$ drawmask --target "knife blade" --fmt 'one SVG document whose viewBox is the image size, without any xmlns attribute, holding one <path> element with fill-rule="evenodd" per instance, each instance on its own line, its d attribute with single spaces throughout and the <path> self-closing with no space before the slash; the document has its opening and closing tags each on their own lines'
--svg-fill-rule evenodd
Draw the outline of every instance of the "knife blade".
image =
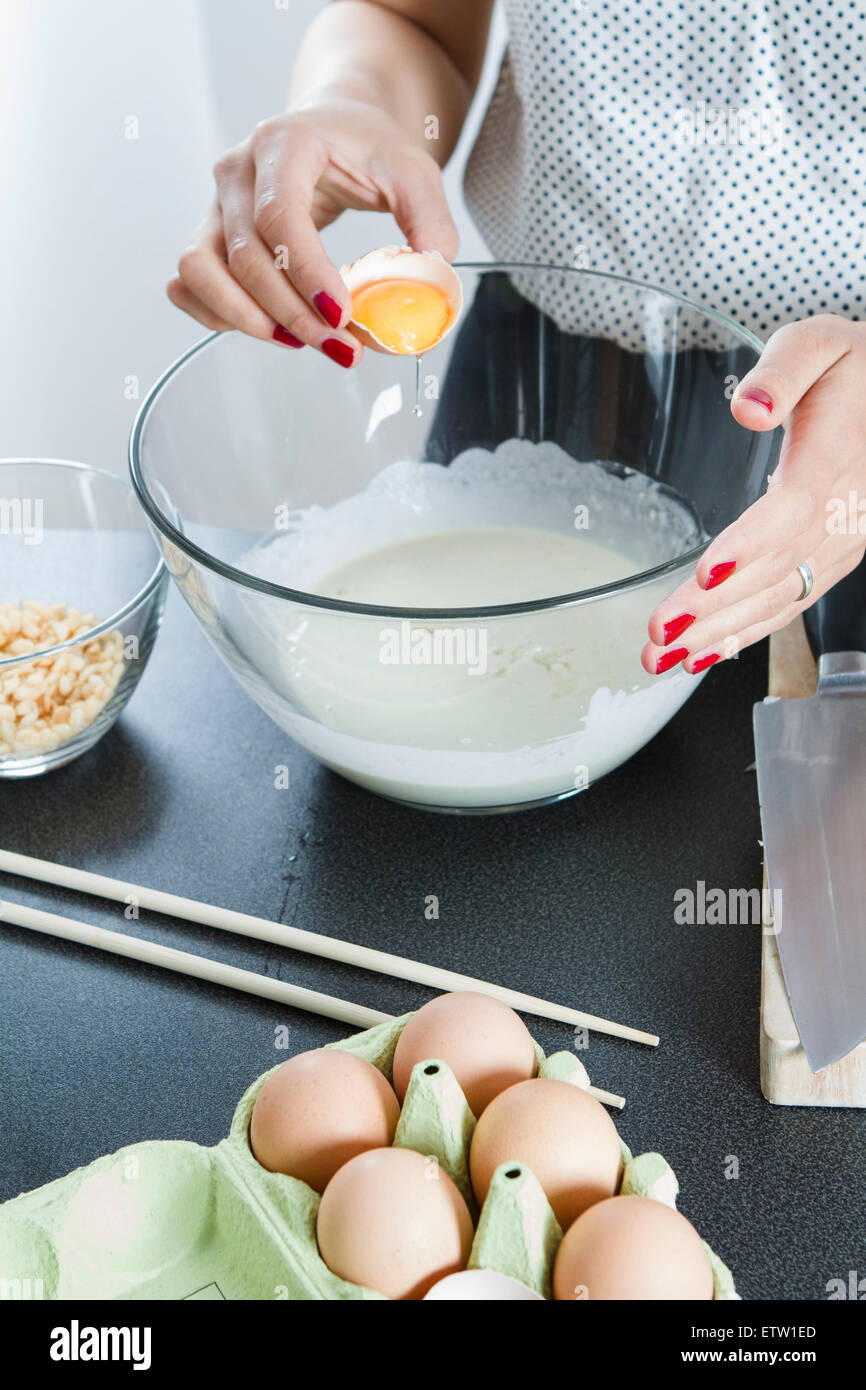
<svg viewBox="0 0 866 1390">
<path fill-rule="evenodd" d="M 866 1038 L 866 561 L 805 613 L 808 637 L 818 660 L 818 693 L 809 699 L 770 699 L 754 707 L 756 759 L 766 867 L 770 891 L 781 909 L 775 924 L 782 969 L 799 1035 L 811 1070 L 817 1072 L 839 1060 Z"/>
</svg>

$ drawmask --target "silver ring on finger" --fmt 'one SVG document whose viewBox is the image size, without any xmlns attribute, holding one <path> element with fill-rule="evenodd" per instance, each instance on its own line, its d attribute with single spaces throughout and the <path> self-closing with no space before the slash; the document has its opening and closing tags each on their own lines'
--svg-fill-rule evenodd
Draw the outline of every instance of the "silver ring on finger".
<svg viewBox="0 0 866 1390">
<path fill-rule="evenodd" d="M 804 602 L 811 594 L 814 587 L 814 577 L 811 569 L 808 563 L 804 562 L 797 565 L 796 569 L 800 576 L 802 581 L 802 586 L 801 591 L 795 602 Z"/>
</svg>

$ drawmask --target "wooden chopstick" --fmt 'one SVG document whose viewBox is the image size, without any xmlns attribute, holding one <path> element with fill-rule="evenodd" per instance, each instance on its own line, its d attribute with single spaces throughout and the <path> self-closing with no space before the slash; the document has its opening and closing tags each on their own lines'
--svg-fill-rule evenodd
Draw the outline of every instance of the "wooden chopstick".
<svg viewBox="0 0 866 1390">
<path fill-rule="evenodd" d="M 5 900 L 0 900 L 0 920 L 44 934 L 56 937 L 251 994 L 363 1028 L 390 1021 L 394 1016 L 266 976 L 140 938 L 134 937 Z M 601 1102 L 617 1109 L 624 1108 L 624 1097 L 590 1086 L 588 1092 Z"/>
<path fill-rule="evenodd" d="M 217 984 L 233 988 L 363 1028 L 389 1021 L 394 1016 L 210 959 L 146 940 L 83 923 L 55 914 L 0 899 L 0 920 L 41 933 L 58 937 Z"/>
<path fill-rule="evenodd" d="M 445 991 L 473 990 L 493 996 L 519 1011 L 656 1047 L 659 1036 L 469 976 L 323 935 L 97 874 L 0 849 L 0 871 L 121 902 L 131 899 L 141 908 L 257 939 Z"/>
</svg>

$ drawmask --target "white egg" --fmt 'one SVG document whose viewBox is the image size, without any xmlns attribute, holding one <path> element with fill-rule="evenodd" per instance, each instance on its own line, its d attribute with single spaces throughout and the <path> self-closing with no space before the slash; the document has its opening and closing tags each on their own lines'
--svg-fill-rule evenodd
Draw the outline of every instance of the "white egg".
<svg viewBox="0 0 866 1390">
<path fill-rule="evenodd" d="M 476 1269 L 454 1273 L 441 1280 L 428 1291 L 423 1301 L 544 1301 L 540 1294 L 512 1278 L 492 1270 Z"/>
</svg>

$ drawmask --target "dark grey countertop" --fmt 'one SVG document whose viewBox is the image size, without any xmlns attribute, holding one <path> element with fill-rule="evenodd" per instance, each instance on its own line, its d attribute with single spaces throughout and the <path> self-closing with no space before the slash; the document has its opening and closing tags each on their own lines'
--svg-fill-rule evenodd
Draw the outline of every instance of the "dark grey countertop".
<svg viewBox="0 0 866 1390">
<path fill-rule="evenodd" d="M 750 707 L 766 690 L 766 644 L 713 672 L 676 718 L 634 759 L 587 793 L 557 806 L 501 818 L 461 818 L 415 812 L 376 798 L 316 765 L 254 706 L 215 656 L 174 593 L 162 634 L 143 682 L 120 723 L 88 757 L 41 779 L 0 785 L 0 843 L 7 848 L 69 863 L 455 968 L 661 1033 L 658 1051 L 595 1035 L 583 1057 L 594 1082 L 629 1098 L 618 1127 L 633 1151 L 660 1150 L 680 1177 L 681 1207 L 732 1269 L 744 1298 L 824 1299 L 828 1279 L 866 1270 L 862 1214 L 864 1114 L 856 1111 L 773 1108 L 760 1095 L 758 1047 L 760 927 L 674 925 L 674 892 L 683 887 L 759 888 L 761 864 Z M 287 1055 L 274 1049 L 274 1026 L 287 1023 L 295 1050 L 322 1044 L 351 1031 L 342 1025 L 9 926 L 0 929 L 0 1199 L 36 1186 L 127 1143 L 150 1138 L 188 1138 L 210 1145 L 226 1134 L 237 1101 L 251 1079 Z M 400 1013 L 429 997 L 418 987 L 148 913 L 126 922 L 120 906 L 3 877 L 1 894 Z M 527 1020 L 546 1050 L 568 1048 L 575 1041 L 567 1026 Z M 291 788 L 275 789 L 274 768 L 289 763 Z M 439 921 L 424 919 L 427 894 L 440 898 Z"/>
</svg>

